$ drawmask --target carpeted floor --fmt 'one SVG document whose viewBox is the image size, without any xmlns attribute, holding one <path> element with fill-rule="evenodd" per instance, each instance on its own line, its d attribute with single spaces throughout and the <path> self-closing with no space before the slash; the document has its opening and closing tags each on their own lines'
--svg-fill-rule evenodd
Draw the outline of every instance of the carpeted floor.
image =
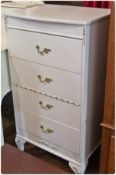
<svg viewBox="0 0 116 175">
<path fill-rule="evenodd" d="M 14 114 L 13 107 L 12 96 L 11 92 L 9 93 L 8 93 L 6 97 L 3 99 L 2 104 L 2 112 L 3 130 L 5 143 L 8 143 L 12 145 L 16 146 L 15 143 L 15 137 L 16 131 L 15 127 Z M 49 153 L 49 152 L 43 150 L 31 144 L 27 143 L 25 147 L 25 152 L 27 152 L 37 157 L 38 157 L 47 162 L 49 161 L 49 163 L 56 166 L 56 167 L 60 167 L 61 169 L 66 171 L 68 175 L 69 173 L 71 174 L 73 173 L 71 169 L 69 168 L 68 163 L 68 162 L 54 155 Z M 99 172 L 99 168 L 100 152 L 100 148 L 98 148 L 91 157 L 90 159 L 85 173 L 90 174 L 98 174 Z"/>
</svg>

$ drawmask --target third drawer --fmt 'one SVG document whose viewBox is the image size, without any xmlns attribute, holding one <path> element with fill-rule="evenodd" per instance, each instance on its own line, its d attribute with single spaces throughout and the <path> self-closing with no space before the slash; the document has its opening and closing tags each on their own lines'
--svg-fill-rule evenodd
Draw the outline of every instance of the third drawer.
<svg viewBox="0 0 116 175">
<path fill-rule="evenodd" d="M 29 111 L 39 115 L 44 116 L 49 119 L 56 121 L 65 125 L 76 129 L 80 129 L 81 110 L 81 106 L 75 106 L 75 105 L 64 102 L 58 100 L 44 95 L 38 94 L 34 92 L 31 92 L 27 90 L 23 89 L 19 87 L 13 86 L 14 101 L 16 109 L 18 107 L 26 109 Z"/>
</svg>

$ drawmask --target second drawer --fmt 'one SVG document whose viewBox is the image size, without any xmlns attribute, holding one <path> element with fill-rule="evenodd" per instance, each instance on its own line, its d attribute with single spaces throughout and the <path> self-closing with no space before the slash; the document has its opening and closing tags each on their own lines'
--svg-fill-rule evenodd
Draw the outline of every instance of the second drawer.
<svg viewBox="0 0 116 175">
<path fill-rule="evenodd" d="M 38 64 L 32 63 L 27 62 L 16 59 L 12 59 L 10 60 L 11 64 L 11 68 L 12 78 L 13 83 L 22 84 L 20 85 L 26 86 L 30 88 L 38 90 L 48 94 L 49 95 L 53 95 L 64 99 L 69 100 L 78 104 L 82 103 L 81 102 L 81 75 L 69 72 L 63 71 Z"/>
<path fill-rule="evenodd" d="M 18 88 L 14 86 L 13 89 L 14 99 L 15 107 L 18 107 L 27 109 L 27 110 L 42 116 L 46 116 L 45 117 L 58 122 L 64 124 L 73 128 L 80 129 L 81 110 L 81 108 L 80 106 L 76 106 L 73 104 L 69 104 L 65 102 L 60 101 L 53 98 L 42 95 L 20 88 Z"/>
</svg>

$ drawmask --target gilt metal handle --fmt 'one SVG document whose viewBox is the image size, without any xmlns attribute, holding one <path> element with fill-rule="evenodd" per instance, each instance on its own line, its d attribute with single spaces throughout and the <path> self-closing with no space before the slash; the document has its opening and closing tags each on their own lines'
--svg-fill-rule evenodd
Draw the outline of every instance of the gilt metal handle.
<svg viewBox="0 0 116 175">
<path fill-rule="evenodd" d="M 54 80 L 50 79 L 52 78 L 47 78 L 47 77 L 43 79 L 42 79 L 41 75 L 38 75 L 38 77 L 40 81 L 40 82 L 45 83 L 49 83 Z"/>
<path fill-rule="evenodd" d="M 53 130 L 48 128 L 49 129 L 44 129 L 44 126 L 42 125 L 40 125 L 40 127 L 44 133 L 46 133 L 50 134 L 54 132 Z"/>
<path fill-rule="evenodd" d="M 46 54 L 50 54 L 48 53 L 51 52 L 51 49 L 47 48 L 45 48 L 42 50 L 40 50 L 40 46 L 38 44 L 36 47 L 38 53 L 42 55 L 42 56 Z"/>
<path fill-rule="evenodd" d="M 53 106 L 49 104 L 45 105 L 44 106 L 42 101 L 39 101 L 40 106 L 44 109 L 46 108 L 49 109 L 53 108 Z"/>
</svg>

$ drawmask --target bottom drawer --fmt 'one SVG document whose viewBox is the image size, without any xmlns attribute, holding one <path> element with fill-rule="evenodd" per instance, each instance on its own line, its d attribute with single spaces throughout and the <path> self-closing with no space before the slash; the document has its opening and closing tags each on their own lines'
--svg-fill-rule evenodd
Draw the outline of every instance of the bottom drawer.
<svg viewBox="0 0 116 175">
<path fill-rule="evenodd" d="M 57 123 L 58 122 L 52 122 L 54 121 L 44 118 L 43 116 L 41 117 L 33 113 L 31 113 L 25 110 L 21 110 L 20 112 L 20 116 L 18 116 L 17 117 L 18 119 L 16 123 L 18 128 L 24 129 L 23 130 L 31 133 L 53 143 L 62 147 L 66 149 L 76 153 L 79 154 L 80 137 L 80 133 L 78 130 L 70 128 L 71 127 L 66 127 L 65 125 Z M 17 115 L 16 113 L 15 115 Z M 20 120 L 19 118 L 20 117 Z"/>
<path fill-rule="evenodd" d="M 32 144 L 37 146 L 43 149 L 56 155 L 57 156 L 58 156 L 68 161 L 72 160 L 73 161 L 79 162 L 81 161 L 80 159 L 80 155 L 67 150 L 59 146 L 47 141 L 44 139 L 42 139 L 42 138 L 30 133 L 30 132 L 25 131 L 21 129 L 18 129 L 18 137 L 20 137 L 30 143 L 32 143 Z"/>
</svg>

